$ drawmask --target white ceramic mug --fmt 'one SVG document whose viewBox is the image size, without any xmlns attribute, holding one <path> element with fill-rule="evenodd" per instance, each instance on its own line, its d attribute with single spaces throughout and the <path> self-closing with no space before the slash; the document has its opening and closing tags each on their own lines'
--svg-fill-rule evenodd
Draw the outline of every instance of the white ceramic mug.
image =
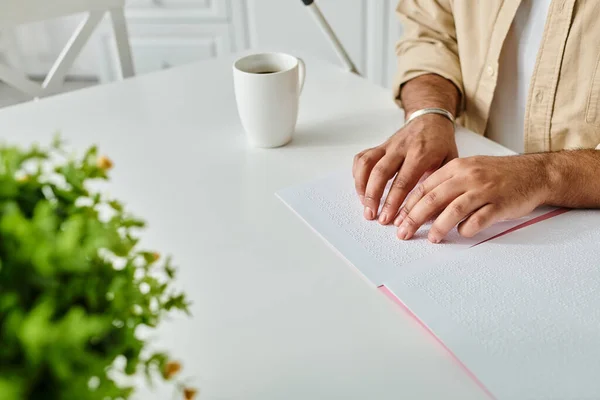
<svg viewBox="0 0 600 400">
<path fill-rule="evenodd" d="M 292 138 L 298 116 L 299 99 L 305 79 L 305 64 L 300 58 L 281 53 L 261 53 L 243 57 L 237 60 L 233 66 L 235 92 L 238 110 L 242 124 L 246 132 L 249 143 L 256 147 L 270 148 L 282 146 L 288 143 Z"/>
</svg>

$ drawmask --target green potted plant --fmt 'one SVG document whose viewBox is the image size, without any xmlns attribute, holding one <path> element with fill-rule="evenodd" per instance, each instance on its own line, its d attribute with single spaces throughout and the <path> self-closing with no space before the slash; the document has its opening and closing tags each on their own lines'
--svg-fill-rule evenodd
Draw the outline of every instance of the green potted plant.
<svg viewBox="0 0 600 400">
<path fill-rule="evenodd" d="M 98 156 L 96 147 L 92 147 L 81 157 L 68 156 L 60 139 L 45 147 L 34 146 L 29 149 L 0 145 L 0 400 L 41 399 L 81 400 L 92 399 L 128 399 L 135 389 L 127 384 L 127 376 L 145 373 L 150 382 L 156 379 L 175 379 L 181 367 L 164 353 L 152 352 L 147 341 L 141 338 L 138 331 L 142 326 L 153 330 L 171 311 L 188 311 L 185 295 L 174 290 L 175 270 L 169 258 L 161 258 L 157 252 L 139 249 L 137 235 L 145 223 L 127 213 L 121 203 L 92 190 L 90 183 L 108 179 L 107 172 L 113 165 L 107 157 Z M 175 381 L 185 399 L 193 399 L 197 391 Z"/>
</svg>

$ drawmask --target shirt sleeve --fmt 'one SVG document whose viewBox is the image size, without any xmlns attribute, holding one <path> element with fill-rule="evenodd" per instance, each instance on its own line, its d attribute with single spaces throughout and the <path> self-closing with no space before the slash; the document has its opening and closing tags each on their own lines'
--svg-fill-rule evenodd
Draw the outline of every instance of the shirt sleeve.
<svg viewBox="0 0 600 400">
<path fill-rule="evenodd" d="M 453 82 L 460 92 L 461 96 L 460 114 L 464 108 L 465 101 L 454 19 L 450 4 L 451 0 L 400 0 L 396 10 L 403 27 L 403 35 L 396 45 L 396 52 L 398 65 L 397 72 L 394 82 L 394 98 L 399 106 L 403 107 L 399 97 L 401 85 L 419 76 L 432 73 L 439 75 Z"/>
</svg>

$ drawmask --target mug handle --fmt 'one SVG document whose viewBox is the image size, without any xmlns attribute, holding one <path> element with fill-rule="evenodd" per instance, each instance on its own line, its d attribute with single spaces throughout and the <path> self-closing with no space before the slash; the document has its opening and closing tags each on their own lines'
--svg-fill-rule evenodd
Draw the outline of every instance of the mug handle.
<svg viewBox="0 0 600 400">
<path fill-rule="evenodd" d="M 298 90 L 298 95 L 299 97 L 302 92 L 305 80 L 306 71 L 306 67 L 304 62 L 301 58 L 297 57 L 298 63 L 298 71 L 299 75 Z"/>
</svg>

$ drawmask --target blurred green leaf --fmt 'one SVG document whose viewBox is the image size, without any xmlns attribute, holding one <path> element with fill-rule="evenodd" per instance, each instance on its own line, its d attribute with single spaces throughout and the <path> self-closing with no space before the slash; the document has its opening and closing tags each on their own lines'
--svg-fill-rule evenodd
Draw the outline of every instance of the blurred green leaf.
<svg viewBox="0 0 600 400">
<path fill-rule="evenodd" d="M 122 212 L 123 211 L 123 207 L 121 203 L 120 202 L 115 200 L 112 200 L 108 202 L 108 203 L 111 208 L 118 212 Z"/>
<path fill-rule="evenodd" d="M 29 359 L 28 361 L 35 365 L 39 364 L 43 358 L 45 348 L 51 344 L 53 340 L 53 328 L 51 318 L 54 311 L 54 306 L 51 300 L 47 299 L 42 299 L 29 313 L 24 319 L 20 327 L 19 338 Z"/>
<path fill-rule="evenodd" d="M 22 385 L 22 380 L 15 376 L 7 377 L 2 377 L 0 374 L 0 400 L 20 400 L 22 399 L 24 389 Z"/>
</svg>

